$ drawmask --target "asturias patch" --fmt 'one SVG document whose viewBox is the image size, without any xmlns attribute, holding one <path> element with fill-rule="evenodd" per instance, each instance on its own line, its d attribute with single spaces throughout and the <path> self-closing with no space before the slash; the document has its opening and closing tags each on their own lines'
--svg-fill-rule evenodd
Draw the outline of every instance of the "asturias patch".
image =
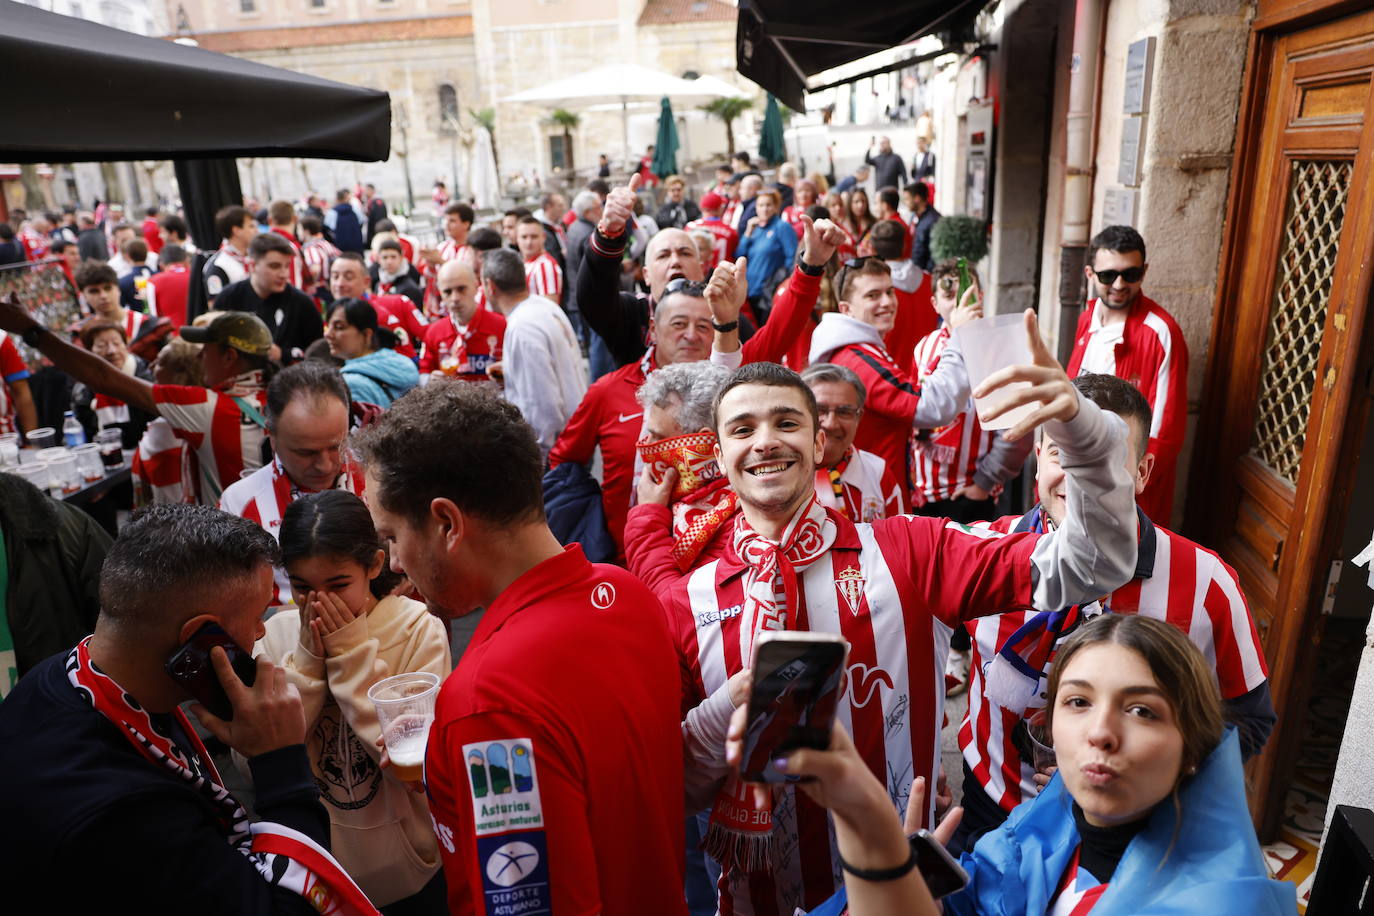
<svg viewBox="0 0 1374 916">
<path fill-rule="evenodd" d="M 517 830 L 538 830 L 544 827 L 531 738 L 512 738 L 466 744 L 462 750 L 468 767 L 474 812 L 475 835 L 481 837 Z"/>
</svg>

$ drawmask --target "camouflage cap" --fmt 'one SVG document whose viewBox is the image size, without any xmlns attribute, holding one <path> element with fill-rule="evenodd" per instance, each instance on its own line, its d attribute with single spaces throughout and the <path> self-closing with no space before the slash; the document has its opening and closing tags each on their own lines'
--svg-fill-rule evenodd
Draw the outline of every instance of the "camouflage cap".
<svg viewBox="0 0 1374 916">
<path fill-rule="evenodd" d="M 234 311 L 220 313 L 205 327 L 186 326 L 180 327 L 180 337 L 191 343 L 215 343 L 230 347 L 248 355 L 267 356 L 273 343 L 270 331 L 263 321 L 251 313 Z"/>
</svg>

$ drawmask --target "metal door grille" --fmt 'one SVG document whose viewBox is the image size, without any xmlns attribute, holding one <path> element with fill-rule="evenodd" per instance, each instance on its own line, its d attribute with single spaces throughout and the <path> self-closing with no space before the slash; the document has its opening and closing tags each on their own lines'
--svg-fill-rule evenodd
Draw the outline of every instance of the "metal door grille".
<svg viewBox="0 0 1374 916">
<path fill-rule="evenodd" d="M 1290 483 L 1297 483 L 1335 266 L 1353 165 L 1350 161 L 1298 160 L 1292 164 L 1288 205 L 1262 370 L 1252 453 Z"/>
</svg>

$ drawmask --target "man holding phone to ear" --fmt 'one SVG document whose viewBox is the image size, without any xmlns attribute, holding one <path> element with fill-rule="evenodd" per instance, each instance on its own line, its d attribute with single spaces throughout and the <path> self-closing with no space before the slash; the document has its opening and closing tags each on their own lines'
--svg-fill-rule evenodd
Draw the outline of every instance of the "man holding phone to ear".
<svg viewBox="0 0 1374 916">
<path fill-rule="evenodd" d="M 349 914 L 377 912 L 327 852 L 330 830 L 304 748 L 305 721 L 300 696 L 278 667 L 259 658 L 251 687 L 240 680 L 222 647 L 200 652 L 207 633 L 247 651 L 264 632 L 261 617 L 272 595 L 272 568 L 280 553 L 270 535 L 249 521 L 204 506 L 160 505 L 137 514 L 110 548 L 101 575 L 101 611 L 92 637 L 38 665 L 0 705 L 0 805 L 23 829 L 6 831 L 0 842 L 8 899 L 17 912 L 57 908 L 74 911 L 187 909 L 201 914 L 316 914 L 306 894 L 330 896 Z M 233 718 L 218 718 L 196 703 L 190 708 L 215 737 L 248 758 L 261 822 L 253 823 L 224 787 L 213 762 L 179 705 L 196 696 L 185 684 L 194 682 L 198 700 L 227 702 Z M 179 678 L 167 670 L 176 658 Z"/>
<path fill-rule="evenodd" d="M 738 496 L 740 509 L 725 553 L 673 585 L 665 600 L 682 659 L 689 748 L 724 747 L 723 725 L 733 705 L 731 677 L 751 664 L 756 638 L 767 631 L 800 630 L 841 635 L 851 646 L 837 715 L 869 768 L 882 780 L 898 810 L 906 808 L 914 776 L 934 785 L 944 698 L 942 671 L 952 629 L 962 621 L 1012 608 L 1057 609 L 1063 596 L 1095 597 L 1127 581 L 1135 562 L 1133 490 L 1124 466 L 1125 424 L 1078 395 L 1040 337 L 1033 313 L 1026 313 L 1033 365 L 1002 368 L 979 386 L 978 395 L 1021 380 L 1031 385 L 1007 397 L 1001 410 L 1038 402 L 1038 409 L 1006 434 L 1017 439 L 1042 422 L 1067 449 L 1068 507 L 1064 524 L 1048 535 L 998 537 L 942 519 L 902 516 L 859 525 L 818 504 L 813 479 L 826 444 L 814 395 L 798 375 L 771 363 L 747 364 L 726 380 L 715 400 L 716 455 Z M 713 780 L 719 786 L 704 847 L 725 866 L 720 886 L 722 913 L 780 916 L 816 907 L 836 889 L 840 873 L 825 812 L 789 785 L 759 798 L 720 757 L 712 761 L 693 755 L 686 781 L 695 789 Z M 928 803 L 921 821 L 929 827 L 933 813 Z"/>
</svg>

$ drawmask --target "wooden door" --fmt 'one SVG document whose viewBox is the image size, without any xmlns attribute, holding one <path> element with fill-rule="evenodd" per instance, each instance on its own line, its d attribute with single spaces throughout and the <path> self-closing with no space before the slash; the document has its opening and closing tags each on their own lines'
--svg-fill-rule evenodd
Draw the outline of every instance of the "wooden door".
<svg viewBox="0 0 1374 916">
<path fill-rule="evenodd" d="M 1322 623 L 1321 603 L 1344 520 L 1354 462 L 1348 459 L 1368 414 L 1369 336 L 1365 329 L 1370 286 L 1374 161 L 1374 11 L 1298 28 L 1262 0 L 1252 41 L 1240 121 L 1216 311 L 1187 510 L 1188 530 L 1236 567 L 1263 639 L 1279 723 L 1264 752 L 1250 767 L 1251 803 L 1262 839 L 1277 828 L 1300 742 Z"/>
</svg>

